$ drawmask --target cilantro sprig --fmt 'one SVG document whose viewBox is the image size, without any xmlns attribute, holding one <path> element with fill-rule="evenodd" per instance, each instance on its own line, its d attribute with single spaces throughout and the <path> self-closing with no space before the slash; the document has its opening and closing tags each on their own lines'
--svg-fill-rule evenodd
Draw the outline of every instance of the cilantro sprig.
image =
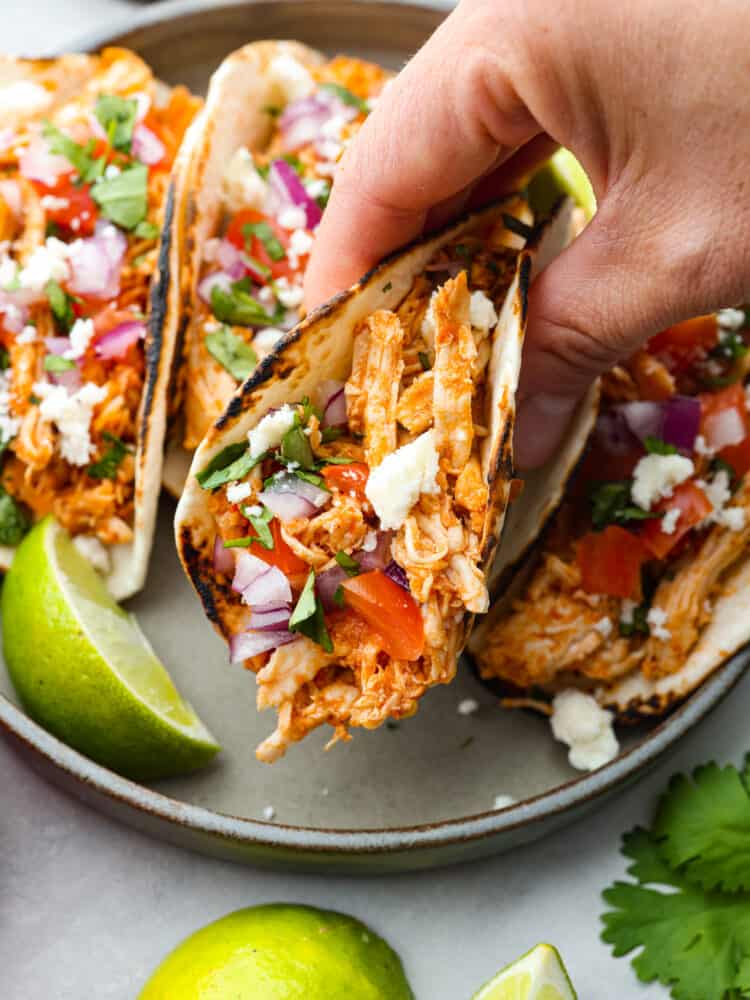
<svg viewBox="0 0 750 1000">
<path fill-rule="evenodd" d="M 216 330 L 206 335 L 204 341 L 206 348 L 213 358 L 238 382 L 243 382 L 254 371 L 258 360 L 257 355 L 250 344 L 246 343 L 243 338 L 236 334 L 227 325 L 222 325 Z"/>
<path fill-rule="evenodd" d="M 629 522 L 661 517 L 662 513 L 643 510 L 632 502 L 631 495 L 631 484 L 626 481 L 593 483 L 590 492 L 591 513 L 592 523 L 595 530 L 601 530 L 612 524 L 625 525 Z"/>
<path fill-rule="evenodd" d="M 335 82 L 325 82 L 320 84 L 319 89 L 327 91 L 333 94 L 346 105 L 354 107 L 361 113 L 368 115 L 371 109 L 369 103 L 355 94 L 347 88 Z"/>
<path fill-rule="evenodd" d="M 249 447 L 239 442 L 228 446 L 218 453 L 201 471 L 196 474 L 196 478 L 203 489 L 212 490 L 229 482 L 242 479 L 248 472 L 263 460 L 265 454 L 252 458 Z"/>
<path fill-rule="evenodd" d="M 333 644 L 327 629 L 322 603 L 315 591 L 315 572 L 311 570 L 289 621 L 289 630 L 305 635 L 329 653 L 333 653 Z"/>
<path fill-rule="evenodd" d="M 117 436 L 105 431 L 102 437 L 107 441 L 109 446 L 99 459 L 88 467 L 87 472 L 89 477 L 97 479 L 114 479 L 121 463 L 128 453 L 132 453 L 133 449 Z"/>
<path fill-rule="evenodd" d="M 113 148 L 126 153 L 130 152 L 132 139 L 138 110 L 138 105 L 135 100 L 123 98 L 117 95 L 108 95 L 102 94 L 96 99 L 95 114 L 97 119 L 106 133 L 110 144 Z"/>
<path fill-rule="evenodd" d="M 633 881 L 618 881 L 602 894 L 610 909 L 604 914 L 602 939 L 611 945 L 617 957 L 639 950 L 631 963 L 639 978 L 646 983 L 658 981 L 670 988 L 674 1000 L 739 1000 L 750 988 L 750 795 L 748 791 L 748 764 L 742 773 L 730 766 L 722 768 L 712 763 L 697 769 L 691 777 L 675 776 L 658 805 L 652 830 L 637 828 L 624 837 L 622 851 L 632 862 L 627 870 Z"/>
<path fill-rule="evenodd" d="M 213 286 L 211 293 L 211 308 L 216 319 L 225 324 L 241 326 L 273 326 L 277 321 L 277 316 L 269 314 L 260 303 L 250 293 L 250 283 L 248 279 L 243 279 L 232 283 L 228 289 L 221 288 L 218 284 Z"/>
<path fill-rule="evenodd" d="M 91 189 L 91 197 L 98 204 L 103 215 L 118 226 L 127 230 L 132 230 L 145 220 L 148 207 L 147 187 L 148 183 L 148 167 L 141 163 L 135 163 L 121 171 L 118 175 L 111 178 L 101 178 Z"/>
</svg>

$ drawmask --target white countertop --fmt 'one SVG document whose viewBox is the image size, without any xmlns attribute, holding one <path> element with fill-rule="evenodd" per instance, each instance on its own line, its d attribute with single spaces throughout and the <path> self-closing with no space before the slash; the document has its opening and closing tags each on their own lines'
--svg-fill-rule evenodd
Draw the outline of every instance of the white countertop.
<svg viewBox="0 0 750 1000">
<path fill-rule="evenodd" d="M 464 1000 L 497 969 L 541 940 L 551 941 L 560 948 L 582 1000 L 654 1000 L 668 995 L 661 987 L 640 987 L 626 960 L 614 960 L 598 939 L 602 889 L 625 871 L 618 849 L 620 835 L 636 823 L 647 823 L 656 798 L 673 770 L 690 768 L 709 759 L 739 762 L 748 745 L 744 695 L 750 695 L 750 678 L 684 742 L 674 757 L 595 815 L 544 841 L 496 859 L 430 873 L 367 879 L 276 874 L 210 860 L 149 839 L 98 815 L 41 780 L 0 740 L 0 998 L 8 1000 L 132 1000 L 154 966 L 182 938 L 204 924 L 239 907 L 270 901 L 296 901 L 348 911 L 369 923 L 400 952 L 418 1000 Z M 109 24 L 114 29 L 136 20 L 147 8 L 121 0 L 3 0 L 3 50 L 37 54 L 63 49 L 79 36 Z"/>
</svg>

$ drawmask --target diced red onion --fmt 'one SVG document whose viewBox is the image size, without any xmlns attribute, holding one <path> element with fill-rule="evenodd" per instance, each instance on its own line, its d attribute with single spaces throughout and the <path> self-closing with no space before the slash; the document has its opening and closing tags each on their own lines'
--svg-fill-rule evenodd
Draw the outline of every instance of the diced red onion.
<svg viewBox="0 0 750 1000">
<path fill-rule="evenodd" d="M 725 447 L 738 444 L 745 438 L 746 434 L 745 422 L 741 413 L 734 407 L 711 415 L 706 418 L 704 427 L 707 444 L 713 451 L 718 451 Z"/>
<path fill-rule="evenodd" d="M 253 606 L 248 628 L 259 631 L 278 631 L 282 628 L 286 629 L 291 615 L 291 608 L 289 604 L 281 604 L 283 605 Z"/>
<path fill-rule="evenodd" d="M 292 593 L 288 580 L 281 571 L 248 552 L 243 550 L 238 557 L 232 586 L 234 590 L 241 593 L 244 602 L 251 606 L 258 605 L 264 606 L 290 604 L 292 600 Z"/>
<path fill-rule="evenodd" d="M 342 567 L 336 565 L 328 569 L 317 575 L 315 583 L 316 592 L 322 603 L 325 611 L 332 611 L 339 607 L 334 600 L 334 595 L 337 589 L 344 581 L 348 579 L 348 575 Z"/>
<path fill-rule="evenodd" d="M 42 136 L 37 135 L 32 138 L 20 157 L 19 162 L 20 173 L 28 179 L 40 182 L 50 187 L 54 187 L 59 177 L 71 172 L 71 164 L 65 157 L 51 153 L 48 143 Z"/>
<path fill-rule="evenodd" d="M 343 103 L 336 95 L 328 91 L 320 90 L 314 94 L 289 103 L 279 119 L 279 127 L 284 152 L 292 152 L 320 138 L 323 125 L 333 117 L 339 117 L 348 122 L 358 115 L 356 109 Z"/>
<path fill-rule="evenodd" d="M 234 664 L 238 664 L 249 658 L 273 650 L 298 638 L 296 635 L 286 630 L 259 632 L 248 631 L 239 633 L 231 637 L 229 642 L 230 662 Z"/>
<path fill-rule="evenodd" d="M 384 569 L 390 558 L 391 544 L 393 536 L 391 531 L 377 532 L 376 545 L 371 551 L 361 549 L 354 553 L 353 556 L 359 564 L 362 571 L 365 572 L 377 569 Z"/>
<path fill-rule="evenodd" d="M 408 592 L 410 592 L 408 577 L 404 569 L 395 561 L 391 560 L 384 570 L 385 575 Z"/>
<path fill-rule="evenodd" d="M 18 218 L 23 214 L 23 203 L 22 194 L 19 185 L 16 181 L 9 179 L 4 179 L 0 181 L 0 196 L 6 204 L 15 217 Z"/>
<path fill-rule="evenodd" d="M 216 260 L 219 267 L 222 271 L 229 275 L 232 280 L 239 280 L 245 275 L 245 265 L 242 253 L 235 245 L 227 239 L 220 240 L 216 249 Z"/>
<path fill-rule="evenodd" d="M 306 228 L 313 231 L 318 225 L 322 217 L 322 212 L 318 204 L 308 193 L 293 167 L 286 160 L 278 159 L 272 162 L 268 176 L 268 180 L 274 211 L 278 212 L 289 205 L 304 208 L 306 220 Z"/>
<path fill-rule="evenodd" d="M 56 337 L 47 337 L 43 339 L 48 353 L 58 356 L 63 356 L 66 351 L 70 349 L 71 343 L 69 338 L 60 336 L 61 337 L 54 336 Z"/>
<path fill-rule="evenodd" d="M 655 437 L 686 452 L 692 452 L 700 426 L 701 410 L 700 402 L 697 398 L 677 395 L 663 402 L 647 401 L 634 401 L 621 404 L 616 408 L 623 416 L 629 428 L 641 442 L 645 442 L 647 437 Z"/>
<path fill-rule="evenodd" d="M 330 493 L 291 474 L 283 473 L 276 477 L 273 484 L 259 494 L 259 500 L 284 522 L 310 517 L 330 499 Z"/>
<path fill-rule="evenodd" d="M 317 396 L 323 415 L 321 427 L 338 427 L 347 425 L 346 401 L 343 382 L 333 380 L 326 380 L 317 387 Z"/>
<path fill-rule="evenodd" d="M 75 240 L 69 247 L 69 261 L 71 276 L 68 287 L 72 293 L 107 300 L 117 297 L 120 290 L 120 277 L 123 259 L 127 250 L 127 239 L 123 233 L 112 224 L 103 220 L 98 220 L 94 235 L 89 238 Z"/>
<path fill-rule="evenodd" d="M 28 307 L 16 300 L 16 293 L 10 293 L 0 290 L 0 313 L 3 317 L 2 324 L 8 332 L 15 334 L 20 334 L 28 321 L 29 316 Z"/>
<path fill-rule="evenodd" d="M 135 345 L 140 339 L 145 339 L 147 332 L 145 324 L 137 319 L 120 324 L 97 339 L 94 348 L 96 355 L 103 360 L 108 360 L 123 357 L 131 347 Z"/>
<path fill-rule="evenodd" d="M 623 414 L 614 408 L 600 414 L 597 419 L 594 432 L 594 436 L 599 446 L 610 455 L 626 455 L 639 445 L 639 440 L 630 429 Z"/>
<path fill-rule="evenodd" d="M 198 285 L 198 294 L 202 301 L 209 305 L 211 304 L 211 295 L 214 287 L 218 287 L 224 291 L 229 292 L 232 283 L 234 279 L 227 273 L 220 271 L 214 271 L 205 276 Z"/>
<path fill-rule="evenodd" d="M 213 554 L 213 567 L 216 572 L 220 573 L 229 574 L 234 572 L 235 564 L 234 556 L 231 550 L 226 548 L 223 543 L 221 537 L 217 535 L 215 539 Z"/>
<path fill-rule="evenodd" d="M 47 375 L 51 384 L 64 386 L 70 394 L 78 390 L 81 385 L 81 376 L 79 367 L 77 366 L 58 372 L 48 372 Z M 48 337 L 44 339 L 46 351 L 50 354 L 61 357 L 70 349 L 71 345 L 69 338 L 65 337 Z"/>
<path fill-rule="evenodd" d="M 138 123 L 133 130 L 131 149 L 133 155 L 141 162 L 149 166 L 156 165 L 162 161 L 166 153 L 166 149 L 160 138 L 144 124 Z"/>
</svg>

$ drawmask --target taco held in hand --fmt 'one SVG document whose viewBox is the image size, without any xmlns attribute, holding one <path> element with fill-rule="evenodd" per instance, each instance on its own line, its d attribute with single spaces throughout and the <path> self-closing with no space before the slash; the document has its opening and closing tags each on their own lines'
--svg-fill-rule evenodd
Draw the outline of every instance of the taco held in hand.
<svg viewBox="0 0 750 1000">
<path fill-rule="evenodd" d="M 601 379 L 602 407 L 583 460 L 545 537 L 531 576 L 518 574 L 513 599 L 501 599 L 469 643 L 482 675 L 544 698 L 574 686 L 594 694 L 600 704 L 613 708 L 619 716 L 657 714 L 687 694 L 750 636 L 745 589 L 750 581 L 747 554 L 750 543 L 750 415 L 744 383 L 748 369 L 748 312 L 730 309 L 667 329 Z"/>
<path fill-rule="evenodd" d="M 183 420 L 175 425 L 165 472 L 165 485 L 178 496 L 189 468 L 189 455 L 221 414 L 237 387 L 302 315 L 303 274 L 329 193 L 337 160 L 368 115 L 389 76 L 380 66 L 343 56 L 328 61 L 319 53 L 296 42 L 263 41 L 247 45 L 227 58 L 211 80 L 205 111 L 186 137 L 177 186 L 176 241 L 188 253 L 189 296 L 180 387 L 184 408 Z"/>
<path fill-rule="evenodd" d="M 257 674 L 258 708 L 275 707 L 279 715 L 276 731 L 258 747 L 257 757 L 270 763 L 323 722 L 334 727 L 333 742 L 348 738 L 349 726 L 376 727 L 390 717 L 409 717 L 429 686 L 451 681 L 473 614 L 487 610 L 486 570 L 500 531 L 510 489 L 510 446 L 531 254 L 521 250 L 531 213 L 519 198 L 491 208 L 396 256 L 297 327 L 243 388 L 197 451 L 191 476 L 177 512 L 176 531 L 181 558 L 212 622 L 229 641 L 232 661 L 245 664 Z"/>
<path fill-rule="evenodd" d="M 0 104 L 0 340 L 3 348 L 0 378 L 1 491 L 0 500 L 0 562 L 8 566 L 14 549 L 32 521 L 50 513 L 68 530 L 94 565 L 106 574 L 112 595 L 122 599 L 141 587 L 145 574 L 159 490 L 170 350 L 161 342 L 165 304 L 157 294 L 152 314 L 149 300 L 171 167 L 183 135 L 200 104 L 186 90 L 161 87 L 141 59 L 122 49 L 107 49 L 99 56 L 64 57 L 58 64 L 9 61 L 0 65 L 3 75 L 18 78 L 0 91 L 11 102 L 8 111 Z M 45 81 L 61 76 L 66 65 L 76 71 L 77 88 L 50 90 Z M 31 111 L 24 120 L 16 107 L 22 92 Z M 35 114 L 34 87 L 46 96 Z"/>
</svg>

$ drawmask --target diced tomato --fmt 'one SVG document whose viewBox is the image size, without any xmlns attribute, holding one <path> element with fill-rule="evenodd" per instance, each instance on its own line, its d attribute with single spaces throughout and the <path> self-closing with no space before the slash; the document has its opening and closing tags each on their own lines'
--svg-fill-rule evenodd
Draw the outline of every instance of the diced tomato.
<svg viewBox="0 0 750 1000">
<path fill-rule="evenodd" d="M 382 639 L 384 650 L 395 659 L 413 661 L 421 657 L 424 647 L 424 626 L 421 611 L 411 594 L 388 577 L 379 569 L 345 580 L 341 585 L 344 591 L 346 603 L 357 612 Z"/>
<path fill-rule="evenodd" d="M 718 452 L 719 457 L 732 466 L 738 476 L 741 476 L 750 469 L 750 420 L 743 385 L 738 382 L 715 393 L 704 393 L 700 395 L 701 407 L 701 431 L 710 445 L 712 436 L 711 431 L 712 422 L 720 414 L 731 409 L 736 410 L 745 428 L 745 436 L 743 440 L 734 445 L 728 445 Z"/>
<path fill-rule="evenodd" d="M 255 210 L 248 209 L 239 212 L 232 220 L 227 230 L 226 238 L 239 249 L 247 252 L 250 256 L 270 270 L 272 279 L 277 279 L 282 277 L 291 278 L 295 273 L 290 264 L 287 254 L 289 242 L 289 233 L 271 218 Z M 245 225 L 263 223 L 268 225 L 276 238 L 283 247 L 285 256 L 279 260 L 273 260 L 269 254 L 263 242 L 258 236 L 252 235 L 247 240 L 243 231 Z"/>
<path fill-rule="evenodd" d="M 750 469 L 750 434 L 741 442 L 736 445 L 726 447 L 720 451 L 719 457 L 731 466 L 738 478 L 744 476 Z"/>
<path fill-rule="evenodd" d="M 125 323 L 132 323 L 135 318 L 132 311 L 107 307 L 98 312 L 94 318 L 94 337 L 98 338 Z"/>
<path fill-rule="evenodd" d="M 677 509 L 680 513 L 673 533 L 665 533 L 662 528 L 662 518 L 644 521 L 640 533 L 640 538 L 650 553 L 657 559 L 663 559 L 694 526 L 702 521 L 713 509 L 711 503 L 703 490 L 692 481 L 687 481 L 674 488 L 673 495 L 659 502 L 653 508 L 655 512 L 666 512 Z"/>
<path fill-rule="evenodd" d="M 249 547 L 248 551 L 270 565 L 277 567 L 290 579 L 307 573 L 309 568 L 303 560 L 297 556 L 281 535 L 280 523 L 276 517 L 270 523 L 270 528 L 274 543 L 274 549 L 268 549 L 259 543 L 254 541 Z"/>
<path fill-rule="evenodd" d="M 354 493 L 357 499 L 363 503 L 367 503 L 365 489 L 369 475 L 369 468 L 366 464 L 358 462 L 347 464 L 325 466 L 322 470 L 322 474 L 328 486 L 337 489 L 343 493 Z"/>
<path fill-rule="evenodd" d="M 89 192 L 89 185 L 75 186 L 71 180 L 70 175 L 65 174 L 59 178 L 56 184 L 52 187 L 35 182 L 35 186 L 40 195 L 60 200 L 59 206 L 51 207 L 45 205 L 44 209 L 47 220 L 64 230 L 69 235 L 86 237 L 94 232 L 98 209 Z"/>
<path fill-rule="evenodd" d="M 610 525 L 604 531 L 588 533 L 578 542 L 576 556 L 582 579 L 582 587 L 587 593 L 608 595 L 623 598 L 641 600 L 641 567 L 648 557 L 646 550 L 639 537 L 617 525 Z"/>
<path fill-rule="evenodd" d="M 648 352 L 661 358 L 672 373 L 684 371 L 716 345 L 718 341 L 718 327 L 715 315 L 704 315 L 672 326 L 657 334 L 649 340 L 647 347 Z"/>
</svg>

